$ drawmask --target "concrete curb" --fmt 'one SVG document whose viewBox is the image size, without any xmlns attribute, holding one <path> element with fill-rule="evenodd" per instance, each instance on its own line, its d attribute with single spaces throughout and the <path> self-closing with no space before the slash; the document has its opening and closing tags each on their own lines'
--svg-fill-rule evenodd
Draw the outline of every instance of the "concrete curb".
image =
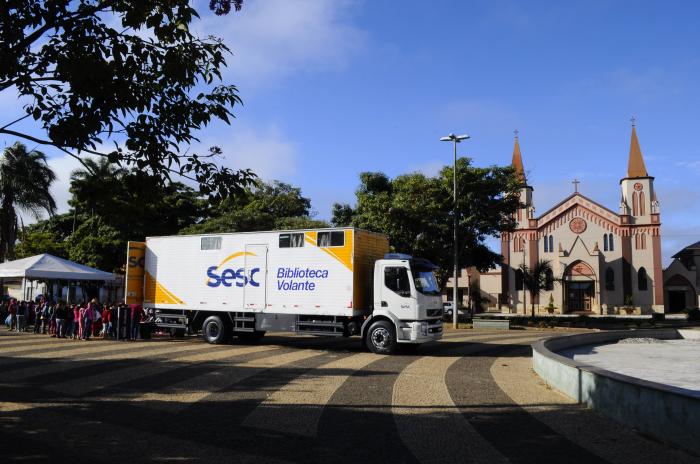
<svg viewBox="0 0 700 464">
<path fill-rule="evenodd" d="M 700 396 L 689 390 L 631 377 L 579 362 L 555 353 L 558 351 L 583 345 L 612 343 L 625 338 L 645 337 L 663 339 L 692 338 L 692 335 L 675 329 L 652 329 L 612 331 L 557 337 L 539 341 L 533 344 L 533 368 L 547 384 L 579 402 L 617 421 L 635 428 L 642 433 L 700 454 L 700 443 L 697 439 L 700 428 Z"/>
</svg>

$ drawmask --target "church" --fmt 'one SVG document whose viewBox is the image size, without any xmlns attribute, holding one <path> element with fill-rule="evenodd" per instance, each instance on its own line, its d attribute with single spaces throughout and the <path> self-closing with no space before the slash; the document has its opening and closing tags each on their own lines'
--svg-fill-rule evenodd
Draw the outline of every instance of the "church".
<svg viewBox="0 0 700 464">
<path fill-rule="evenodd" d="M 659 204 L 654 188 L 654 178 L 647 172 L 634 123 L 631 134 L 627 173 L 620 181 L 621 194 L 619 206 L 615 211 L 597 203 L 578 192 L 578 181 L 574 180 L 575 192 L 539 216 L 535 216 L 535 206 L 533 202 L 533 187 L 527 181 L 517 133 L 515 139 L 512 164 L 524 185 L 520 193 L 522 207 L 516 214 L 517 225 L 514 231 L 501 233 L 501 251 L 503 263 L 500 269 L 478 276 L 480 293 L 485 297 L 493 296 L 494 303 L 504 312 L 530 314 L 532 298 L 523 283 L 522 264 L 532 269 L 540 259 L 548 261 L 552 269 L 548 276 L 545 290 L 534 296 L 535 313 L 647 314 L 664 311 L 664 305 Z"/>
</svg>

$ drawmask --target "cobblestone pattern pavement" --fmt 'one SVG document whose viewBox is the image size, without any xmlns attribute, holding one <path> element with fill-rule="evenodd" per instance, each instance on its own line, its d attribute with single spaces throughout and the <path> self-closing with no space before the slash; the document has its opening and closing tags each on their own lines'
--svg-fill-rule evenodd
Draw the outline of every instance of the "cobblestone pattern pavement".
<svg viewBox="0 0 700 464">
<path fill-rule="evenodd" d="M 644 437 L 578 405 L 544 386 L 530 368 L 530 342 L 556 334 L 551 331 L 521 331 L 495 332 L 465 330 L 446 333 L 443 340 L 396 356 L 379 356 L 362 351 L 358 339 L 325 339 L 280 335 L 266 337 L 259 345 L 208 345 L 197 339 L 164 340 L 130 343 L 106 341 L 77 342 L 32 335 L 0 334 L 0 454 L 2 462 L 114 462 L 259 463 L 276 462 L 319 463 L 517 463 L 592 462 L 626 463 L 653 462 L 678 464 L 700 462 L 699 458 Z"/>
</svg>

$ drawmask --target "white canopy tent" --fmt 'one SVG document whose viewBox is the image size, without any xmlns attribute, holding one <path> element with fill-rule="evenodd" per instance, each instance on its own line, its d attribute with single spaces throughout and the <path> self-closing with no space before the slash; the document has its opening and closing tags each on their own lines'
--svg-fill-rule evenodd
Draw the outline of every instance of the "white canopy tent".
<svg viewBox="0 0 700 464">
<path fill-rule="evenodd" d="M 64 287 L 68 287 L 68 299 L 72 299 L 70 288 L 76 285 L 81 287 L 81 283 L 90 282 L 114 282 L 119 279 L 114 274 L 99 270 L 48 254 L 42 254 L 0 264 L 0 281 L 21 281 L 22 299 L 29 299 L 33 297 L 35 287 L 34 282 L 40 281 L 47 284 L 47 290 L 52 294 L 62 295 Z"/>
</svg>

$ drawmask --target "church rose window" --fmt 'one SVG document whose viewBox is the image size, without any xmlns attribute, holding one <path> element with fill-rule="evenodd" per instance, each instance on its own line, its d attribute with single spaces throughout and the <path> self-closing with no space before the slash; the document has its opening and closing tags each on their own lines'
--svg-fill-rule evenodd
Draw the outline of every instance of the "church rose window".
<svg viewBox="0 0 700 464">
<path fill-rule="evenodd" d="M 582 233 L 586 230 L 587 226 L 587 224 L 585 220 L 577 217 L 573 219 L 569 222 L 569 226 L 571 231 L 577 234 L 581 234 Z"/>
</svg>

